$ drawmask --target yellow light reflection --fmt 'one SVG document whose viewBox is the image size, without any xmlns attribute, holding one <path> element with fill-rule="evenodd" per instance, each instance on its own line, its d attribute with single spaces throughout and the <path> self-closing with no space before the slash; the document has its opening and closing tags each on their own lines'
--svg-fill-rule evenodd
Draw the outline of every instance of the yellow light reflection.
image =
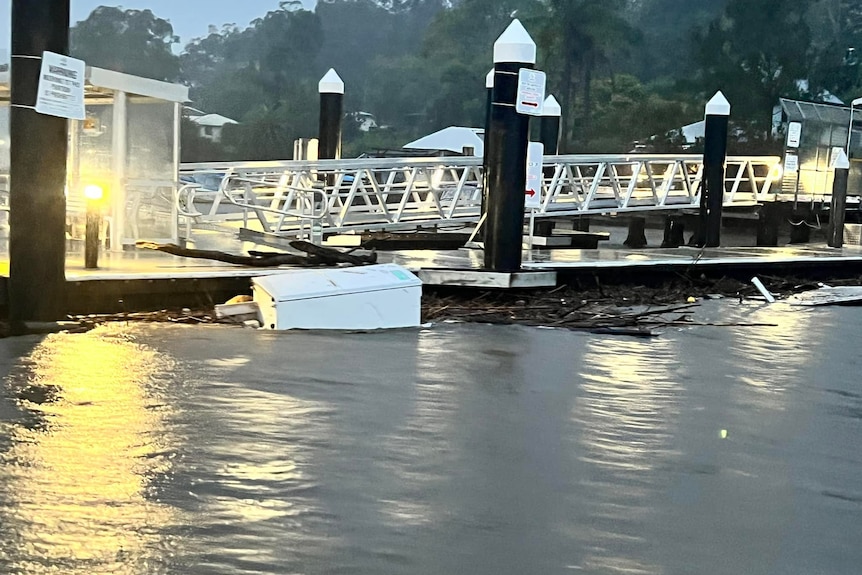
<svg viewBox="0 0 862 575">
<path fill-rule="evenodd" d="M 745 385 L 739 388 L 744 394 L 740 402 L 765 410 L 780 411 L 785 409 L 785 392 L 793 383 L 800 368 L 813 358 L 814 348 L 808 342 L 819 341 L 824 326 L 815 321 L 812 313 L 778 303 L 769 305 L 758 304 L 743 318 L 745 322 L 761 323 L 765 325 L 754 330 L 747 327 L 731 328 L 732 337 L 729 350 L 737 364 L 745 366 L 745 375 L 736 379 Z"/>
<path fill-rule="evenodd" d="M 585 459 L 610 470 L 624 470 L 634 472 L 648 471 L 661 461 L 655 456 L 665 453 L 663 447 L 670 434 L 668 426 L 678 412 L 675 399 L 677 384 L 668 377 L 673 367 L 674 356 L 666 341 L 652 340 L 648 341 L 606 338 L 589 343 L 584 362 L 592 370 L 584 375 L 584 398 L 576 404 L 574 416 L 583 426 L 583 441 L 586 448 Z"/>
<path fill-rule="evenodd" d="M 447 469 L 447 462 L 455 457 L 447 438 L 451 437 L 458 412 L 460 382 L 471 381 L 475 376 L 471 374 L 469 364 L 459 361 L 462 352 L 446 344 L 444 336 L 432 330 L 422 330 L 417 336 L 415 371 L 415 395 L 411 397 L 412 408 L 403 420 L 398 423 L 398 430 L 386 438 L 385 446 L 390 456 L 380 463 L 386 473 L 397 478 L 396 484 L 404 487 L 389 498 L 380 500 L 380 510 L 384 520 L 399 528 L 407 528 L 433 524 L 440 519 L 440 512 L 423 494 L 438 487 L 444 480 L 441 474 L 432 471 L 432 467 L 418 462 L 434 461 L 436 469 Z"/>
<path fill-rule="evenodd" d="M 104 192 L 102 187 L 94 184 L 88 185 L 84 188 L 84 195 L 87 200 L 96 201 L 100 200 L 104 197 Z"/>
<path fill-rule="evenodd" d="M 572 418 L 580 431 L 580 458 L 593 466 L 584 483 L 587 489 L 597 491 L 604 503 L 595 505 L 590 514 L 588 540 L 595 542 L 584 558 L 584 568 L 591 572 L 614 573 L 661 573 L 659 566 L 645 564 L 633 558 L 642 555 L 638 550 L 649 545 L 639 526 L 650 508 L 656 486 L 649 484 L 657 469 L 677 454 L 671 446 L 672 430 L 679 412 L 677 401 L 678 385 L 671 376 L 677 360 L 671 340 L 639 340 L 602 338 L 590 340 L 582 363 L 590 368 L 583 375 L 583 395 L 573 407 Z"/>
<path fill-rule="evenodd" d="M 30 427 L 20 426 L 12 431 L 13 446 L 2 458 L 11 510 L 1 521 L 16 534 L 10 561 L 12 571 L 36 575 L 61 572 L 70 575 L 99 573 L 138 574 L 161 559 L 166 543 L 160 531 L 175 522 L 175 510 L 150 498 L 151 479 L 171 471 L 171 439 L 164 426 L 166 408 L 150 387 L 154 376 L 171 369 L 171 360 L 123 336 L 121 326 L 106 326 L 86 334 L 49 336 L 24 360 L 28 372 L 11 384 L 20 387 L 21 406 L 36 415 L 42 424 Z"/>
</svg>

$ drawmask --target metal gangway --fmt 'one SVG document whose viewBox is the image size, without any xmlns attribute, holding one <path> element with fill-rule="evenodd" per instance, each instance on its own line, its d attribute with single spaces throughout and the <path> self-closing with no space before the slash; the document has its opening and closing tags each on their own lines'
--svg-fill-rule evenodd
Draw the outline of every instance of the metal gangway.
<svg viewBox="0 0 862 575">
<path fill-rule="evenodd" d="M 248 229 L 278 236 L 320 238 L 325 234 L 427 228 L 474 227 L 480 220 L 483 174 L 482 158 L 453 156 L 436 158 L 367 158 L 340 160 L 183 164 L 180 174 L 181 186 L 176 195 L 177 210 L 188 237 L 194 229 Z M 545 157 L 541 205 L 531 213 L 536 218 L 699 208 L 703 170 L 701 155 L 562 155 Z M 753 206 L 772 199 L 780 190 L 780 157 L 727 157 L 724 206 Z"/>
</svg>

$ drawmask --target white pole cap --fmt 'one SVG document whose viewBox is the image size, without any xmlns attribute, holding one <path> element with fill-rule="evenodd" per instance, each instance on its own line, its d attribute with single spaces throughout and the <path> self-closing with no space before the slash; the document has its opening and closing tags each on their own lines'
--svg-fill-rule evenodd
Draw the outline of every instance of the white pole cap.
<svg viewBox="0 0 862 575">
<path fill-rule="evenodd" d="M 319 83 L 319 93 L 325 93 L 344 94 L 344 83 L 335 70 L 331 68 L 322 78 Z"/>
<path fill-rule="evenodd" d="M 850 169 L 850 164 L 847 155 L 842 148 L 836 155 L 831 167 L 835 169 Z"/>
<path fill-rule="evenodd" d="M 536 45 L 526 30 L 517 18 L 515 19 L 501 35 L 494 44 L 494 64 L 507 62 L 536 64 Z"/>
<path fill-rule="evenodd" d="M 544 100 L 543 107 L 542 116 L 551 117 L 561 117 L 562 113 L 562 110 L 560 105 L 556 98 L 552 95 L 550 95 Z"/>
<path fill-rule="evenodd" d="M 721 91 L 718 91 L 706 105 L 705 110 L 705 115 L 710 116 L 710 115 L 717 116 L 729 116 L 731 111 L 731 106 L 730 104 Z"/>
<path fill-rule="evenodd" d="M 494 69 L 491 69 L 489 73 L 486 76 L 485 87 L 489 89 L 493 88 L 494 86 Z"/>
</svg>

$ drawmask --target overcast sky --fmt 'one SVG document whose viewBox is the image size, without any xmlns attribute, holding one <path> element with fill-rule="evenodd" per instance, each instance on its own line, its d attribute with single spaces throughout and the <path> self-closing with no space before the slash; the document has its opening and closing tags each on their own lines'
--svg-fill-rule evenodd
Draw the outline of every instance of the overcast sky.
<svg viewBox="0 0 862 575">
<path fill-rule="evenodd" d="M 110 0 L 71 0 L 71 23 L 86 19 L 92 10 L 100 5 L 117 6 L 127 9 L 150 9 L 157 16 L 170 21 L 176 34 L 181 37 L 181 46 L 193 38 L 206 35 L 209 25 L 214 25 L 220 28 L 222 24 L 233 23 L 244 28 L 251 21 L 278 7 L 280 0 L 126 0 L 122 1 Z M 8 48 L 10 39 L 11 0 L 0 0 L 0 49 Z M 301 0 L 306 7 L 312 7 L 317 0 Z"/>
</svg>

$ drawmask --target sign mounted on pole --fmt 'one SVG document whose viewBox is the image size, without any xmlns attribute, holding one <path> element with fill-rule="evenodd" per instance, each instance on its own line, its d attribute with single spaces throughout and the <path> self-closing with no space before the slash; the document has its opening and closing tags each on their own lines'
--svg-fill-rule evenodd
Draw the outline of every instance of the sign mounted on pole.
<svg viewBox="0 0 862 575">
<path fill-rule="evenodd" d="M 542 143 L 532 142 L 528 144 L 527 157 L 527 164 L 525 194 L 525 209 L 537 209 L 541 208 L 542 197 L 543 157 L 544 147 Z"/>
<path fill-rule="evenodd" d="M 516 98 L 516 110 L 519 114 L 523 114 L 537 116 L 541 116 L 543 112 L 543 106 L 545 99 L 546 77 L 545 72 L 524 68 L 520 68 L 518 76 L 518 86 Z"/>
<path fill-rule="evenodd" d="M 38 113 L 70 119 L 85 120 L 84 90 L 85 78 L 85 61 L 46 51 L 43 54 L 39 79 L 37 99 L 35 109 Z"/>
<path fill-rule="evenodd" d="M 802 125 L 800 122 L 791 122 L 788 124 L 787 143 L 787 147 L 795 148 L 799 147 L 801 141 L 801 137 Z"/>
</svg>

